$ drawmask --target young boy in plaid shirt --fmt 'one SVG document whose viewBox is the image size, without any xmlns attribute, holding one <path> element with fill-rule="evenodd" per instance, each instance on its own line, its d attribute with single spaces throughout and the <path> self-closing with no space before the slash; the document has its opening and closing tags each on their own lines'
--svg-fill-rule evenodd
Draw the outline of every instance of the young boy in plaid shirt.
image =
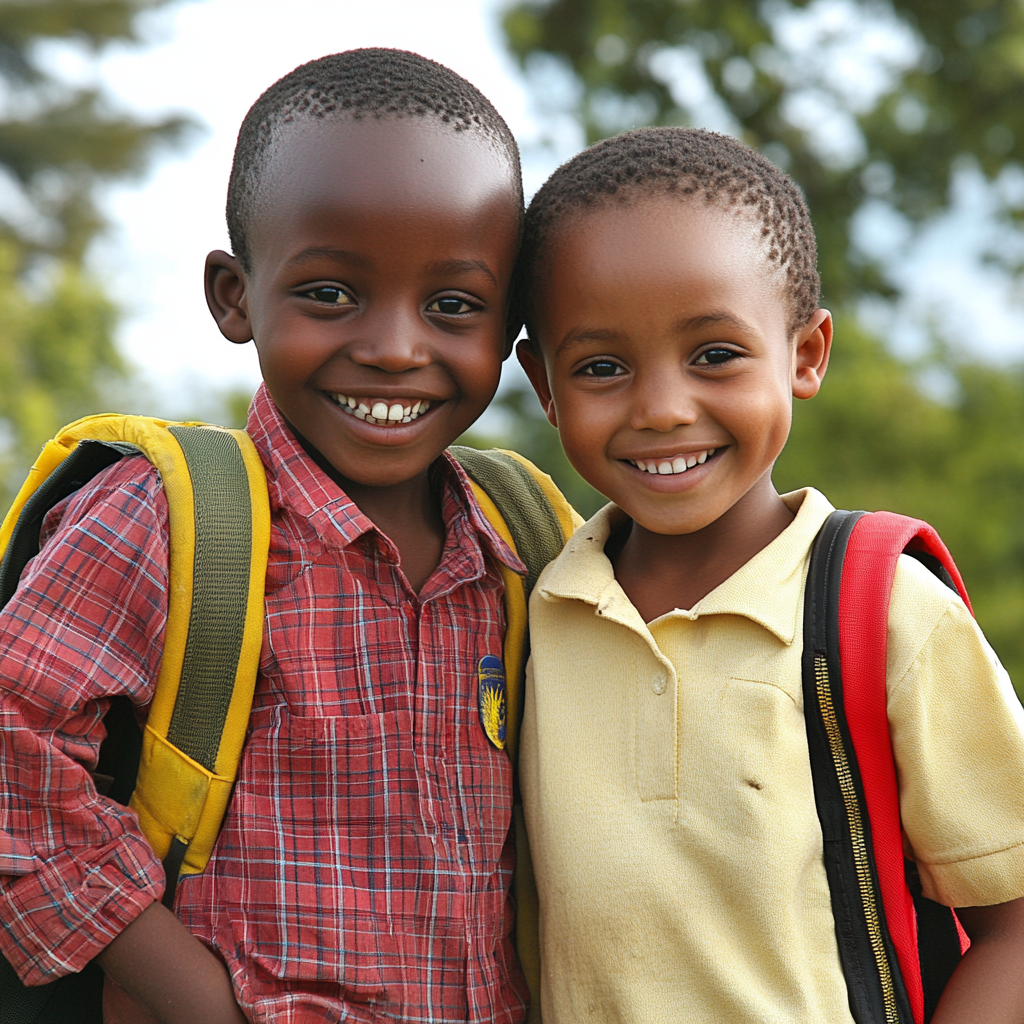
<svg viewBox="0 0 1024 1024">
<path fill-rule="evenodd" d="M 124 458 L 50 513 L 44 545 L 0 619 L 0 949 L 27 983 L 44 983 L 97 960 L 107 974 L 107 1019 L 181 1021 L 522 1021 L 529 998 L 511 942 L 510 759 L 487 740 L 477 714 L 477 666 L 483 656 L 501 656 L 504 626 L 500 564 L 522 571 L 519 560 L 484 520 L 461 469 L 444 451 L 488 406 L 508 347 L 507 296 L 523 212 L 517 145 L 500 115 L 470 83 L 431 61 L 401 51 L 359 50 L 327 57 L 298 68 L 264 93 L 242 123 L 229 190 L 228 220 L 234 254 L 211 252 L 206 269 L 207 299 L 221 332 L 233 343 L 255 342 L 264 379 L 246 425 L 267 470 L 272 517 L 264 644 L 247 744 L 230 808 L 209 867 L 178 884 L 174 915 L 160 904 L 165 875 L 130 811 L 98 795 L 86 770 L 95 765 L 110 697 L 126 693 L 144 716 L 158 674 L 167 610 L 168 563 L 167 504 L 157 472 L 143 457 Z"/>
</svg>

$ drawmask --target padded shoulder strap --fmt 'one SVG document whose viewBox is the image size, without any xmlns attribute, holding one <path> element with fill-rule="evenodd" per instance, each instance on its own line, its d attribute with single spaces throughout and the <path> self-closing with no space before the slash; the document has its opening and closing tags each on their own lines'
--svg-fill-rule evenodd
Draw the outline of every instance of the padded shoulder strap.
<svg viewBox="0 0 1024 1024">
<path fill-rule="evenodd" d="M 918 559 L 971 607 L 960 573 L 936 531 L 928 523 L 886 511 L 862 515 L 853 526 L 842 563 L 837 620 L 839 655 L 843 673 L 845 713 L 862 781 L 871 824 L 873 852 L 886 919 L 915 1020 L 919 1023 L 929 1018 L 959 953 L 955 920 L 949 910 L 937 922 L 938 908 L 928 910 L 929 928 L 917 927 L 924 907 L 907 886 L 900 819 L 897 776 L 887 717 L 886 667 L 889 602 L 899 554 L 906 553 Z M 943 950 L 952 945 L 953 961 Z"/>
<path fill-rule="evenodd" d="M 47 509 L 127 452 L 141 452 L 159 470 L 168 505 L 170 540 L 168 611 L 160 673 L 144 736 L 132 804 L 145 834 L 168 872 L 165 902 L 171 902 L 179 870 L 192 874 L 205 868 L 226 810 L 245 737 L 262 643 L 263 599 L 270 527 L 269 504 L 264 470 L 250 438 L 245 433 L 204 424 L 175 423 L 144 417 L 111 414 L 85 418 L 69 425 L 43 448 L 0 531 L 0 547 L 7 548 L 0 569 L 0 593 L 12 592 L 24 564 L 38 549 L 39 527 Z"/>
<path fill-rule="evenodd" d="M 919 558 L 967 600 L 960 576 L 941 540 L 928 524 L 890 513 L 836 512 L 827 520 L 815 543 L 805 592 L 804 669 L 805 714 L 815 795 L 825 843 L 825 857 L 840 952 L 855 1021 L 922 1022 L 928 1019 L 954 964 L 946 953 L 957 928 L 953 914 L 923 900 L 916 903 L 908 885 L 903 853 L 896 772 L 888 726 L 886 691 L 886 650 L 889 601 L 898 558 L 904 551 Z M 923 911 L 928 915 L 928 936 L 918 936 L 918 920 Z"/>
<path fill-rule="evenodd" d="M 555 558 L 581 521 L 549 476 L 517 453 L 498 449 L 482 450 L 453 445 L 449 450 L 469 476 L 480 507 L 491 524 L 527 567 L 525 580 L 502 565 L 506 608 L 506 638 L 504 649 L 508 707 L 506 744 L 515 765 L 522 708 L 523 681 L 528 654 L 527 607 L 535 583 L 546 565 Z"/>
<path fill-rule="evenodd" d="M 582 520 L 565 499 L 549 476 L 518 454 L 502 450 L 483 451 L 454 445 L 450 450 L 470 478 L 476 498 L 489 522 L 528 568 L 525 580 L 504 566 L 500 567 L 505 587 L 506 631 L 504 650 L 507 700 L 506 744 L 515 772 L 528 651 L 527 610 L 530 594 L 543 568 L 556 556 Z M 513 887 L 517 908 L 515 944 L 531 995 L 530 1021 L 540 1020 L 539 904 L 527 840 L 522 806 L 518 798 L 518 781 L 514 773 L 516 864 Z"/>
</svg>

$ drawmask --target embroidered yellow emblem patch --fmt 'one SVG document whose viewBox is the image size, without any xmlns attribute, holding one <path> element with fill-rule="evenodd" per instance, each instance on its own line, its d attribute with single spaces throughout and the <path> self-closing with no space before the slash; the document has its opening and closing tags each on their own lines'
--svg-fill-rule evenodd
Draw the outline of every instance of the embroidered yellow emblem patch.
<svg viewBox="0 0 1024 1024">
<path fill-rule="evenodd" d="M 507 725 L 506 679 L 503 665 L 499 657 L 488 655 L 480 659 L 478 666 L 479 694 L 479 710 L 481 722 L 485 733 L 492 744 L 501 751 L 505 748 Z"/>
</svg>

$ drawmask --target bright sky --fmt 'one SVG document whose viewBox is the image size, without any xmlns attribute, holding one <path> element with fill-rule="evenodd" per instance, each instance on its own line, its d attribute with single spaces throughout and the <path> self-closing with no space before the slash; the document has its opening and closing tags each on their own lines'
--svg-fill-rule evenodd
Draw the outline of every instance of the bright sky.
<svg viewBox="0 0 1024 1024">
<path fill-rule="evenodd" d="M 97 250 L 96 261 L 126 313 L 120 340 L 124 351 L 144 369 L 155 395 L 144 397 L 167 415 L 182 415 L 212 388 L 256 384 L 259 372 L 252 346 L 234 347 L 221 337 L 207 311 L 202 292 L 202 265 L 207 250 L 228 246 L 222 211 L 236 130 L 250 105 L 267 86 L 301 62 L 332 52 L 369 44 L 411 49 L 446 64 L 476 84 L 498 107 L 527 151 L 525 178 L 529 195 L 559 160 L 528 145 L 540 131 L 521 75 L 502 45 L 497 0 L 187 0 L 151 17 L 145 47 L 114 49 L 94 65 L 65 48 L 54 47 L 50 57 L 59 73 L 84 81 L 99 79 L 120 104 L 142 113 L 185 112 L 205 126 L 187 149 L 163 156 L 145 180 L 113 190 L 107 203 L 115 228 Z M 915 347 L 914 323 L 931 317 L 949 337 L 987 358 L 1024 355 L 1024 319 L 1006 280 L 979 265 L 977 256 L 991 236 L 986 216 L 992 197 L 967 182 L 960 190 L 959 209 L 911 245 L 883 210 L 867 211 L 859 224 L 864 247 L 885 254 L 908 293 L 903 321 L 875 317 L 875 324 L 905 350 Z M 575 150 L 571 135 L 562 142 L 561 160 Z M 817 0 L 825 8 L 842 0 Z"/>
</svg>

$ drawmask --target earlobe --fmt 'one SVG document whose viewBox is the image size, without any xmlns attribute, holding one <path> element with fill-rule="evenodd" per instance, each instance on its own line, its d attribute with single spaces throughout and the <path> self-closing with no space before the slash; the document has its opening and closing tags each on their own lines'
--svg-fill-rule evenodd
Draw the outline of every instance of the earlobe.
<svg viewBox="0 0 1024 1024">
<path fill-rule="evenodd" d="M 557 428 L 557 416 L 543 359 L 539 355 L 534 343 L 530 338 L 525 338 L 518 343 L 516 350 L 516 354 L 534 389 L 546 416 L 550 423 Z"/>
<path fill-rule="evenodd" d="M 204 281 L 207 305 L 221 332 L 230 341 L 237 344 L 243 344 L 253 339 L 246 294 L 246 276 L 237 259 L 221 249 L 208 253 L 205 266 Z"/>
<path fill-rule="evenodd" d="M 792 381 L 792 392 L 794 397 L 801 399 L 809 399 L 818 393 L 828 365 L 833 335 L 833 326 L 830 311 L 819 308 L 812 316 L 805 327 L 797 333 L 794 346 Z"/>
</svg>

